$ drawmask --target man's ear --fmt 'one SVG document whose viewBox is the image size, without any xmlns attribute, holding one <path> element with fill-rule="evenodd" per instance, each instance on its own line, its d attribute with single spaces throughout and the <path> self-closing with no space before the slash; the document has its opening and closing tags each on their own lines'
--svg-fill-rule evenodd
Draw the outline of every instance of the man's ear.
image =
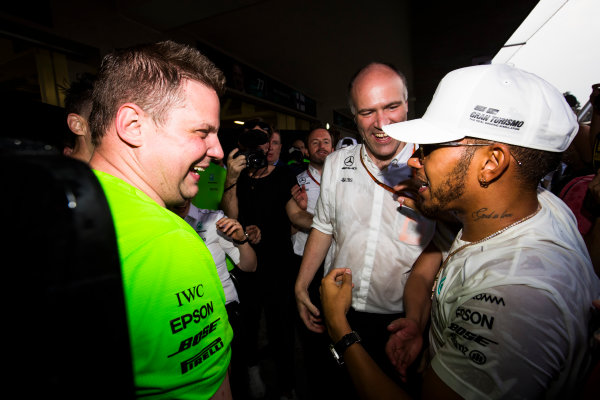
<svg viewBox="0 0 600 400">
<path fill-rule="evenodd" d="M 79 136 L 85 136 L 86 132 L 87 124 L 85 120 L 79 115 L 75 113 L 69 113 L 67 117 L 67 123 L 70 130 L 75 134 Z"/>
<path fill-rule="evenodd" d="M 482 160 L 481 167 L 478 178 L 480 182 L 491 183 L 500 178 L 500 177 L 508 168 L 510 164 L 510 157 L 511 157 L 508 145 L 501 143 L 494 143 L 483 152 L 485 158 Z"/>
<path fill-rule="evenodd" d="M 138 147 L 142 145 L 143 140 L 142 131 L 142 122 L 146 115 L 140 107 L 133 103 L 128 103 L 121 105 L 117 112 L 115 124 L 116 131 L 121 140 L 134 147 Z"/>
</svg>

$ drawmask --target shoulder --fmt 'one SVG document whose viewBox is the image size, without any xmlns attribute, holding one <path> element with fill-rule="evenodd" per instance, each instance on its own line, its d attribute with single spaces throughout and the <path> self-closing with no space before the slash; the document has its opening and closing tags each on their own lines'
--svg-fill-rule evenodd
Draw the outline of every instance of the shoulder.
<svg viewBox="0 0 600 400">
<path fill-rule="evenodd" d="M 360 155 L 361 145 L 352 145 L 339 150 L 336 150 L 328 155 L 325 161 L 323 169 L 323 176 L 336 174 L 336 172 L 342 168 L 347 167 L 351 168 L 356 166 L 360 161 Z"/>
<path fill-rule="evenodd" d="M 194 207 L 195 209 L 194 215 L 199 219 L 203 221 L 215 220 L 215 221 L 220 219 L 225 216 L 224 215 L 224 211 L 220 210 L 201 209 Z M 192 208 L 190 208 L 190 212 L 192 212 Z"/>
<path fill-rule="evenodd" d="M 329 154 L 326 159 L 326 162 L 333 163 L 337 164 L 346 160 L 350 157 L 353 158 L 360 156 L 361 144 L 349 146 L 339 150 L 336 150 Z"/>
</svg>

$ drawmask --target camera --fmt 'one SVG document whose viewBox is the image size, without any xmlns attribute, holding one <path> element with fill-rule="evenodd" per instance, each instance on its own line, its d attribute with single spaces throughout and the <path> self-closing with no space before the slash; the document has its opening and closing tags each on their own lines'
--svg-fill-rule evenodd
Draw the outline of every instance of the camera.
<svg viewBox="0 0 600 400">
<path fill-rule="evenodd" d="M 253 149 L 255 150 L 242 151 L 238 151 L 234 157 L 237 157 L 242 155 L 246 155 L 246 167 L 255 169 L 262 168 L 267 166 L 267 159 L 265 153 L 260 149 Z"/>
<path fill-rule="evenodd" d="M 259 146 L 269 142 L 268 136 L 263 130 L 253 129 L 241 133 L 238 141 L 240 149 L 235 155 L 234 158 L 242 155 L 246 156 L 246 167 L 256 169 L 266 167 L 268 163 L 266 155 Z"/>
</svg>

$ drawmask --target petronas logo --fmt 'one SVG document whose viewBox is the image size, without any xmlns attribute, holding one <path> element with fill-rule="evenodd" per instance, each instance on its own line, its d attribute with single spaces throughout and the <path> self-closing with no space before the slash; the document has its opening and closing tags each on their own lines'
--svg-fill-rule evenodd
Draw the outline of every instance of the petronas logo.
<svg viewBox="0 0 600 400">
<path fill-rule="evenodd" d="M 437 294 L 439 295 L 442 289 L 444 282 L 446 278 L 447 277 L 443 277 L 440 281 L 439 286 L 438 284 Z"/>
</svg>

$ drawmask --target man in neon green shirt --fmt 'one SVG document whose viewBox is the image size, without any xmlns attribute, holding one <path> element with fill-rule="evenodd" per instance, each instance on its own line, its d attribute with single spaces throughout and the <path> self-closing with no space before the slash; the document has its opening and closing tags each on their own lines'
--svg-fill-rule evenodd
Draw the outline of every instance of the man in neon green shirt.
<svg viewBox="0 0 600 400">
<path fill-rule="evenodd" d="M 219 122 L 219 94 L 224 88 L 224 75 L 207 59 L 193 48 L 168 41 L 117 51 L 104 58 L 94 91 L 90 124 L 96 149 L 90 163 L 104 190 L 110 206 L 116 232 L 121 263 L 132 353 L 136 394 L 161 399 L 186 399 L 231 398 L 227 369 L 230 361 L 232 332 L 225 307 L 225 296 L 210 253 L 200 238 L 186 222 L 164 207 L 181 204 L 197 195 L 199 175 L 213 159 L 223 158 L 223 153 L 217 137 Z"/>
</svg>

